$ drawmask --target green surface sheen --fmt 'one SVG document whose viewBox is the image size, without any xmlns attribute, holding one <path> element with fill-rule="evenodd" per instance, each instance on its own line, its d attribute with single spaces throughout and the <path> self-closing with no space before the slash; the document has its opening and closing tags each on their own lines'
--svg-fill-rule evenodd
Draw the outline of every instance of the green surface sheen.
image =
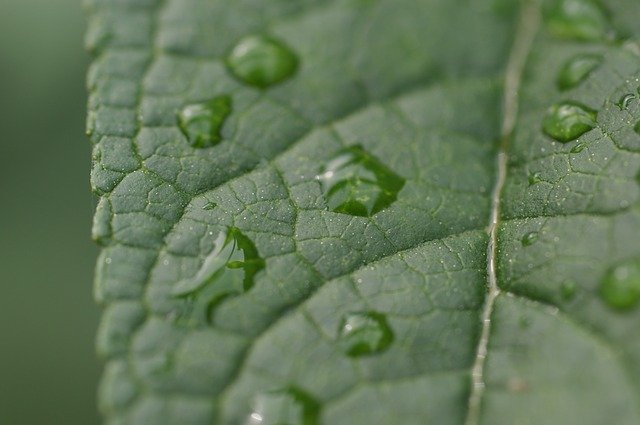
<svg viewBox="0 0 640 425">
<path fill-rule="evenodd" d="M 640 311 L 633 281 L 615 269 L 640 260 L 640 137 L 634 128 L 640 120 L 640 104 L 635 97 L 619 107 L 620 100 L 640 87 L 640 4 L 633 0 L 543 2 L 502 0 L 89 0 L 88 45 L 95 54 L 88 81 L 90 92 L 88 130 L 94 149 L 91 185 L 100 198 L 94 221 L 94 237 L 103 248 L 96 268 L 95 297 L 104 308 L 97 347 L 106 364 L 98 398 L 107 425 L 240 425 L 264 423 L 295 425 L 548 425 L 640 424 Z M 175 118 L 181 108 L 227 95 L 233 108 L 205 132 L 217 140 L 204 150 L 192 145 Z M 495 278 L 500 291 L 492 306 L 479 412 L 468 412 L 473 396 L 472 371 L 480 345 L 488 283 L 488 224 L 496 214 Z M 499 179 L 497 155 L 503 147 L 508 155 L 498 202 L 491 198 Z M 579 120 L 566 119 L 553 105 L 581 105 Z M 249 57 L 238 54 L 238 47 L 258 36 L 260 44 Z M 597 66 L 567 66 L 575 57 L 601 58 Z M 502 129 L 516 111 L 513 131 L 505 136 Z M 530 34 L 531 46 L 515 40 Z M 516 92 L 518 111 L 508 100 Z M 520 74 L 517 59 L 527 59 Z"/>
</svg>

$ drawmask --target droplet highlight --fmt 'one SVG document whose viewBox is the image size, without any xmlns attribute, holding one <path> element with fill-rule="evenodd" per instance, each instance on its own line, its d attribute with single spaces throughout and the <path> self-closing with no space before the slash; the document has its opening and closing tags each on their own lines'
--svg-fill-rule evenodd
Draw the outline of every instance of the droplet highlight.
<svg viewBox="0 0 640 425">
<path fill-rule="evenodd" d="M 397 200 L 398 194 L 405 184 L 405 180 L 388 168 L 377 159 L 358 146 L 352 146 L 341 151 L 323 167 L 321 174 L 316 176 L 323 188 L 329 208 L 335 212 L 359 216 L 371 216 L 388 207 Z"/>
<path fill-rule="evenodd" d="M 535 232 L 530 232 L 524 235 L 521 241 L 523 246 L 529 246 L 535 243 L 538 239 L 538 232 L 533 231 Z"/>
<path fill-rule="evenodd" d="M 610 23 L 606 12 L 598 2 L 593 0 L 559 0 L 550 3 L 550 7 L 546 11 L 546 22 L 549 32 L 553 35 L 559 38 L 583 41 L 597 41 L 612 38 Z"/>
<path fill-rule="evenodd" d="M 545 134 L 562 143 L 566 143 L 576 139 L 582 135 L 596 127 L 597 112 L 581 104 L 574 102 L 563 102 L 551 106 L 547 111 L 543 121 L 542 128 Z"/>
<path fill-rule="evenodd" d="M 298 59 L 295 53 L 284 43 L 274 38 L 263 35 L 245 37 L 235 46 L 226 59 L 226 63 L 229 70 L 237 79 L 244 83 L 261 88 L 265 88 L 279 83 L 291 77 L 296 71 L 298 67 Z"/>
<path fill-rule="evenodd" d="M 253 287 L 255 275 L 265 267 L 265 261 L 260 256 L 253 242 L 238 229 L 231 227 L 219 233 L 214 243 L 214 247 L 210 254 L 206 257 L 200 269 L 194 277 L 178 282 L 172 290 L 173 296 L 186 297 L 190 302 L 192 319 L 198 322 L 203 320 L 208 321 L 214 308 L 226 297 L 240 295 Z"/>
<path fill-rule="evenodd" d="M 187 139 L 190 145 L 196 148 L 207 148 L 218 144 L 222 139 L 221 130 L 227 118 L 232 113 L 232 100 L 230 96 L 224 95 L 216 97 L 205 103 L 198 103 L 185 106 L 178 114 L 178 126 Z"/>
<path fill-rule="evenodd" d="M 341 322 L 339 330 L 339 344 L 348 356 L 355 357 L 370 355 L 382 352 L 389 347 L 393 339 L 393 333 L 384 315 L 376 312 L 361 312 L 348 314 Z"/>
<path fill-rule="evenodd" d="M 303 391 L 296 388 L 289 388 L 284 390 L 267 392 L 257 395 L 252 403 L 252 410 L 245 423 L 247 425 L 316 425 L 318 422 L 318 417 L 320 406 L 313 398 Z"/>
<path fill-rule="evenodd" d="M 600 286 L 600 294 L 604 302 L 614 309 L 621 310 L 629 310 L 637 306 L 640 301 L 640 261 L 635 260 L 622 263 L 608 270 L 603 279 Z"/>
<path fill-rule="evenodd" d="M 568 60 L 560 70 L 557 81 L 557 85 L 560 90 L 568 90 L 577 86 L 583 81 L 596 69 L 600 66 L 603 60 L 602 56 L 590 54 L 584 54 L 582 55 L 578 55 Z"/>
</svg>

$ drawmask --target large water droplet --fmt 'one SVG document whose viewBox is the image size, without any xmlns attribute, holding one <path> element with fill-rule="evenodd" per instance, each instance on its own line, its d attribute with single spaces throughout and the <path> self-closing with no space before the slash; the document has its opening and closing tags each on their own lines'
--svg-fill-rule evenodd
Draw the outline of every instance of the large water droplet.
<svg viewBox="0 0 640 425">
<path fill-rule="evenodd" d="M 621 110 L 627 110 L 629 107 L 632 101 L 637 97 L 636 95 L 632 93 L 628 93 L 628 94 L 623 95 L 616 104 L 619 108 Z"/>
<path fill-rule="evenodd" d="M 549 136 L 562 143 L 566 143 L 576 139 L 596 126 L 597 113 L 589 108 L 576 102 L 563 102 L 551 106 L 548 110 L 542 124 L 543 131 Z"/>
<path fill-rule="evenodd" d="M 610 25 L 606 13 L 598 2 L 593 0 L 557 0 L 559 1 L 549 2 L 551 6 L 547 11 L 546 17 L 547 27 L 552 34 L 558 37 L 562 38 L 586 41 L 603 40 L 610 36 Z"/>
<path fill-rule="evenodd" d="M 560 90 L 567 90 L 576 86 L 589 76 L 603 61 L 602 57 L 598 55 L 588 54 L 581 55 L 578 55 L 567 61 L 561 69 L 557 80 L 557 84 Z"/>
<path fill-rule="evenodd" d="M 396 200 L 399 192 L 405 184 L 405 180 L 388 168 L 377 159 L 366 152 L 359 146 L 353 146 L 341 151 L 331 160 L 324 167 L 321 174 L 316 177 L 322 184 L 327 200 L 330 209 L 336 212 L 359 216 L 370 216 L 386 208 Z"/>
<path fill-rule="evenodd" d="M 261 393 L 253 400 L 252 411 L 245 423 L 247 425 L 316 425 L 320 405 L 313 398 L 301 390 L 294 388 L 284 390 Z"/>
<path fill-rule="evenodd" d="M 630 261 L 620 264 L 614 267 L 607 272 L 602 281 L 600 287 L 600 294 L 605 302 L 610 306 L 616 309 L 623 310 L 627 310 L 636 306 L 640 300 L 640 261 Z"/>
<path fill-rule="evenodd" d="M 188 105 L 181 110 L 178 115 L 178 123 L 179 127 L 192 146 L 198 148 L 205 148 L 213 146 L 220 142 L 222 139 L 220 132 L 226 119 L 230 115 L 232 108 L 232 101 L 230 96 L 223 95 L 214 98 L 208 102 Z"/>
<path fill-rule="evenodd" d="M 298 66 L 298 58 L 291 49 L 282 42 L 274 38 L 262 35 L 245 37 L 238 43 L 227 57 L 226 62 L 231 73 L 242 82 L 258 87 L 263 88 L 282 82 L 294 74 Z"/>
<path fill-rule="evenodd" d="M 348 314 L 340 324 L 339 333 L 339 344 L 347 355 L 355 357 L 359 356 L 375 354 L 383 351 L 390 345 L 393 339 L 393 334 L 388 324 L 384 315 L 376 312 L 361 312 Z"/>
<path fill-rule="evenodd" d="M 194 277 L 177 282 L 171 293 L 176 296 L 188 297 L 192 302 L 192 319 L 196 321 L 208 320 L 213 309 L 223 298 L 240 294 L 248 290 L 253 286 L 255 275 L 265 267 L 265 261 L 260 256 L 253 242 L 236 228 L 233 227 L 219 233 L 214 243 L 214 248 L 204 261 L 200 269 Z"/>
<path fill-rule="evenodd" d="M 523 246 L 529 246 L 533 244 L 537 241 L 538 237 L 538 232 L 533 231 L 535 232 L 530 232 L 524 235 L 521 241 Z"/>
</svg>

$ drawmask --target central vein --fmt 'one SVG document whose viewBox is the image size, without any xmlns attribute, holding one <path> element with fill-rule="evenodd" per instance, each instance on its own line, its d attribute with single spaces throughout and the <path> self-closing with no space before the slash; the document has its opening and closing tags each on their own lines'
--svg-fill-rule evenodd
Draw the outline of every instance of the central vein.
<svg viewBox="0 0 640 425">
<path fill-rule="evenodd" d="M 506 178 L 508 158 L 507 150 L 515 125 L 518 113 L 519 93 L 524 67 L 539 25 L 539 0 L 524 0 L 522 8 L 518 28 L 507 66 L 504 87 L 503 107 L 504 113 L 501 131 L 501 141 L 497 158 L 497 175 L 492 195 L 490 222 L 488 227 L 489 241 L 487 252 L 487 261 L 488 291 L 482 313 L 482 328 L 471 375 L 472 384 L 467 417 L 465 425 L 475 425 L 479 424 L 481 402 L 485 387 L 484 376 L 484 368 L 486 359 L 491 328 L 491 318 L 496 298 L 500 293 L 496 276 L 496 257 L 497 235 L 500 213 L 500 199 Z"/>
</svg>

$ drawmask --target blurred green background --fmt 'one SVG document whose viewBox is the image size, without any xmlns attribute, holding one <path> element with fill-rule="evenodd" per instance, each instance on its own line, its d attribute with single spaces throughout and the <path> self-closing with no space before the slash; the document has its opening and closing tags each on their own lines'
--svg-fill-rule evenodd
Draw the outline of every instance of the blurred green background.
<svg viewBox="0 0 640 425">
<path fill-rule="evenodd" d="M 94 353 L 94 337 L 99 311 L 92 301 L 92 271 L 97 251 L 89 236 L 93 202 L 88 183 L 90 145 L 84 134 L 85 110 L 85 75 L 88 59 L 83 49 L 84 14 L 79 0 L 0 0 L 0 336 L 0 425 L 99 424 L 95 404 L 95 395 L 100 366 Z"/>
</svg>

